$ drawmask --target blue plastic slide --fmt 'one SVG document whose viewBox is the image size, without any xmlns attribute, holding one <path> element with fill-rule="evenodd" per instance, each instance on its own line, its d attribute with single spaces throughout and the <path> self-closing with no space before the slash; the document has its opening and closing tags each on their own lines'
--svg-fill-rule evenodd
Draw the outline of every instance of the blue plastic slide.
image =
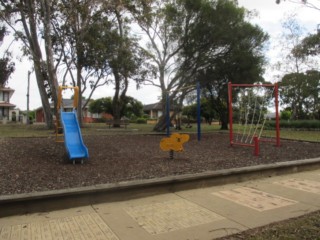
<svg viewBox="0 0 320 240">
<path fill-rule="evenodd" d="M 64 134 L 64 140 L 66 149 L 70 160 L 88 158 L 89 156 L 87 147 L 84 145 L 82 137 L 81 132 L 77 118 L 76 111 L 70 112 L 62 112 L 61 110 L 61 120 L 63 128 Z"/>
</svg>

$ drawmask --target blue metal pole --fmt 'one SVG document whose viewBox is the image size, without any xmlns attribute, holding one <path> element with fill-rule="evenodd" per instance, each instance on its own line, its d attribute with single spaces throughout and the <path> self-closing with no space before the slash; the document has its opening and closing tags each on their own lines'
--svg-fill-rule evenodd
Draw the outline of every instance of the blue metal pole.
<svg viewBox="0 0 320 240">
<path fill-rule="evenodd" d="M 166 97 L 166 119 L 167 133 L 168 138 L 170 135 L 170 103 L 169 92 L 167 92 Z"/>
<path fill-rule="evenodd" d="M 201 139 L 201 111 L 200 94 L 200 84 L 201 83 L 197 82 L 197 127 L 198 141 L 202 140 Z"/>
</svg>

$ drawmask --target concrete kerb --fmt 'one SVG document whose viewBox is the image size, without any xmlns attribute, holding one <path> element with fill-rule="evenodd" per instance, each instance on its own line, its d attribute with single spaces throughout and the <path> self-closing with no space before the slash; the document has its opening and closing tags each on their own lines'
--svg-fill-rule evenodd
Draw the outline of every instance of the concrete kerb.
<svg viewBox="0 0 320 240">
<path fill-rule="evenodd" d="M 320 158 L 282 162 L 271 164 L 246 167 L 206 172 L 195 174 L 189 174 L 152 179 L 96 185 L 94 186 L 39 192 L 11 195 L 6 195 L 0 196 L 0 217 L 38 212 L 43 212 L 95 204 L 105 202 L 120 201 L 149 196 L 165 193 L 220 185 L 224 184 L 233 183 L 262 178 L 299 172 L 302 171 L 313 170 L 320 167 Z"/>
</svg>

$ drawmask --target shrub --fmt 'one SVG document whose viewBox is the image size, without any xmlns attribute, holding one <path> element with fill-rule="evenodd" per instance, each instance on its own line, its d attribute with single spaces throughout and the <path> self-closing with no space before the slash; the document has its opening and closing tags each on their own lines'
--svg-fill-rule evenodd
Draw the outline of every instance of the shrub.
<svg viewBox="0 0 320 240">
<path fill-rule="evenodd" d="M 280 123 L 280 128 L 284 128 L 301 129 L 320 129 L 320 121 L 318 120 L 299 120 L 289 121 L 281 120 Z M 265 125 L 265 127 L 270 129 L 270 128 L 274 129 L 275 127 L 275 121 L 267 121 Z"/>
<path fill-rule="evenodd" d="M 94 122 L 97 123 L 105 123 L 106 121 L 106 119 L 102 118 L 97 118 L 97 120 L 96 118 Z"/>
<path fill-rule="evenodd" d="M 290 119 L 292 114 L 291 113 L 290 111 L 286 110 L 285 110 L 281 112 L 280 117 L 281 120 L 289 120 Z"/>
<path fill-rule="evenodd" d="M 136 121 L 137 124 L 146 124 L 147 122 L 148 121 L 144 118 L 138 118 Z"/>
</svg>

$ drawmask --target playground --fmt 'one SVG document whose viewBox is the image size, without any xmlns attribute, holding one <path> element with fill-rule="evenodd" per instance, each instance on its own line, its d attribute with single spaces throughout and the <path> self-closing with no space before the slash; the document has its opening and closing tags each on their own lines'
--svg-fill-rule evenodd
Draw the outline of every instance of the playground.
<svg viewBox="0 0 320 240">
<path fill-rule="evenodd" d="M 144 179 L 149 179 L 186 174 L 258 165 L 286 161 L 319 157 L 320 142 L 314 143 L 303 141 L 281 140 L 281 147 L 276 147 L 270 143 L 264 143 L 260 145 L 260 156 L 254 156 L 252 147 L 234 146 L 230 148 L 229 136 L 227 132 L 219 132 L 203 133 L 200 143 L 197 139 L 197 134 L 190 134 L 190 140 L 183 145 L 184 152 L 174 153 L 174 159 L 170 159 L 169 153 L 161 150 L 159 144 L 164 135 L 137 133 L 133 131 L 124 132 L 113 129 L 97 129 L 89 135 L 84 128 L 83 140 L 89 151 L 91 157 L 82 164 L 78 163 L 74 165 L 70 162 L 63 143 L 56 143 L 54 134 L 52 133 L 44 137 L 27 137 L 1 138 L 0 150 L 1 154 L 0 176 L 0 194 L 5 195 L 52 190 L 57 189 L 64 189 L 77 187 Z"/>
</svg>

